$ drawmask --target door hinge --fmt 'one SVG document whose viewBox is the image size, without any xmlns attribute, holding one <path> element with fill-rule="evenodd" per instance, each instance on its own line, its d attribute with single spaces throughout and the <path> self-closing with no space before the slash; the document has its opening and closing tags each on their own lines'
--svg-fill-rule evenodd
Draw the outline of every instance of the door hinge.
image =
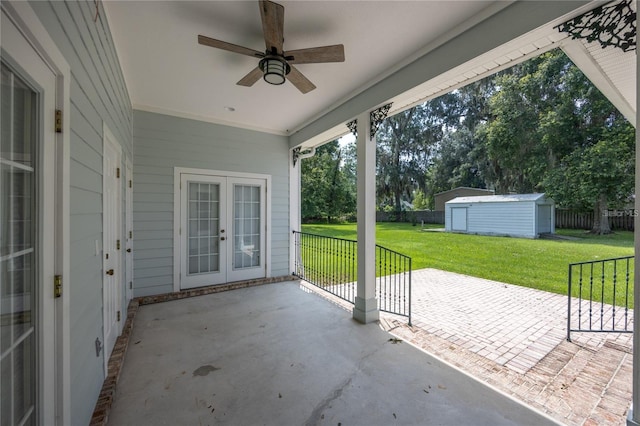
<svg viewBox="0 0 640 426">
<path fill-rule="evenodd" d="M 129 180 L 129 188 L 132 188 L 132 180 Z"/>
<path fill-rule="evenodd" d="M 119 178 L 120 178 L 120 169 L 118 166 L 116 169 L 116 177 Z"/>
<path fill-rule="evenodd" d="M 55 113 L 55 132 L 58 133 L 62 133 L 62 110 L 56 110 Z"/>
<path fill-rule="evenodd" d="M 129 231 L 129 238 L 132 239 L 133 238 L 132 235 L 132 231 Z"/>
<path fill-rule="evenodd" d="M 58 298 L 62 296 L 62 276 L 60 275 L 55 275 L 54 278 L 54 298 Z"/>
<path fill-rule="evenodd" d="M 118 238 L 116 245 L 117 250 L 120 250 L 121 248 L 121 244 L 119 239 Z"/>
<path fill-rule="evenodd" d="M 130 281 L 129 284 L 129 288 L 132 289 L 132 281 Z"/>
<path fill-rule="evenodd" d="M 121 321 L 121 311 L 117 311 L 117 320 L 118 322 Z"/>
</svg>

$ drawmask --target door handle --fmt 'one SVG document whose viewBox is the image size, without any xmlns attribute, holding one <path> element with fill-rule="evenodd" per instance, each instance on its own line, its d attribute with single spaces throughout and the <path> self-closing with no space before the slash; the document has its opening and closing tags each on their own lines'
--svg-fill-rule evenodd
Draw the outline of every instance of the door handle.
<svg viewBox="0 0 640 426">
<path fill-rule="evenodd" d="M 106 271 L 106 274 L 109 275 L 113 276 L 114 274 L 114 269 L 109 269 L 111 270 Z"/>
<path fill-rule="evenodd" d="M 220 236 L 220 240 L 223 241 L 226 239 L 223 235 L 221 238 Z"/>
<path fill-rule="evenodd" d="M 129 248 L 125 251 L 127 251 L 127 253 L 131 253 L 132 249 L 131 251 L 131 248 Z"/>
</svg>

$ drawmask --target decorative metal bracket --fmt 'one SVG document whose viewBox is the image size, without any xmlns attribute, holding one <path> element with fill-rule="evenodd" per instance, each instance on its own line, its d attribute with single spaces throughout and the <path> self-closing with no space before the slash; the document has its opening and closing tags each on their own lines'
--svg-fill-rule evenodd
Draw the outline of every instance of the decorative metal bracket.
<svg viewBox="0 0 640 426">
<path fill-rule="evenodd" d="M 561 32 L 566 32 L 570 34 L 573 39 L 584 39 L 590 42 L 598 41 L 603 49 L 608 46 L 618 47 L 625 52 L 629 51 L 636 50 L 636 13 L 631 7 L 631 0 L 621 0 L 620 2 L 613 4 L 611 2 L 593 9 L 556 27 Z"/>
<path fill-rule="evenodd" d="M 292 150 L 292 159 L 294 168 L 300 156 L 301 152 L 301 147 L 297 147 Z"/>
<path fill-rule="evenodd" d="M 392 102 L 370 112 L 370 119 L 371 123 L 370 136 L 373 139 L 380 125 L 384 120 L 386 118 L 389 111 L 392 105 Z"/>
<path fill-rule="evenodd" d="M 349 129 L 353 135 L 357 138 L 357 119 L 354 119 L 346 124 Z"/>
<path fill-rule="evenodd" d="M 370 123 L 371 121 L 370 138 L 373 139 L 379 127 L 382 122 L 386 118 L 389 111 L 393 103 L 390 103 L 385 105 L 370 112 Z M 357 139 L 357 119 L 351 121 L 346 124 L 349 129 Z"/>
</svg>

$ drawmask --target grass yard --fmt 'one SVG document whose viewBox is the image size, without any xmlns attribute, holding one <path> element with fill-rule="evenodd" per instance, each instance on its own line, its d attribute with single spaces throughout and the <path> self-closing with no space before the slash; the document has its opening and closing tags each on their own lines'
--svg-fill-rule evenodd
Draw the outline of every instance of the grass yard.
<svg viewBox="0 0 640 426">
<path fill-rule="evenodd" d="M 419 226 L 403 223 L 377 223 L 376 242 L 387 248 L 412 257 L 412 269 L 433 268 L 539 289 L 566 295 L 567 285 L 568 265 L 571 263 L 620 257 L 634 254 L 633 232 L 624 231 L 607 236 L 593 236 L 579 230 L 559 230 L 557 234 L 575 238 L 571 240 L 548 240 L 456 234 L 430 231 L 426 229 L 442 228 L 442 225 L 426 225 L 424 230 Z M 335 224 L 327 225 L 309 224 L 301 226 L 303 232 L 356 240 L 356 224 Z"/>
</svg>

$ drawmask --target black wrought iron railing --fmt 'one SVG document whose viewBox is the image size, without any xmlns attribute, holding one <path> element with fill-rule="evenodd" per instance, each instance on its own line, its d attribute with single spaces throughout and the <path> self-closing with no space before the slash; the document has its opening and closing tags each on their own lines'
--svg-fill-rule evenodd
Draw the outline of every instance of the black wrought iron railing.
<svg viewBox="0 0 640 426">
<path fill-rule="evenodd" d="M 334 295 L 351 303 L 355 303 L 357 279 L 357 241 L 294 231 L 295 245 L 295 268 L 294 275 Z M 411 325 L 411 258 L 395 251 L 376 245 L 376 295 L 380 310 L 407 317 Z"/>
<path fill-rule="evenodd" d="M 569 265 L 568 274 L 568 304 L 567 327 L 567 340 L 571 341 L 571 332 L 610 332 L 633 333 L 633 265 L 634 255 L 624 257 L 575 263 Z"/>
</svg>

